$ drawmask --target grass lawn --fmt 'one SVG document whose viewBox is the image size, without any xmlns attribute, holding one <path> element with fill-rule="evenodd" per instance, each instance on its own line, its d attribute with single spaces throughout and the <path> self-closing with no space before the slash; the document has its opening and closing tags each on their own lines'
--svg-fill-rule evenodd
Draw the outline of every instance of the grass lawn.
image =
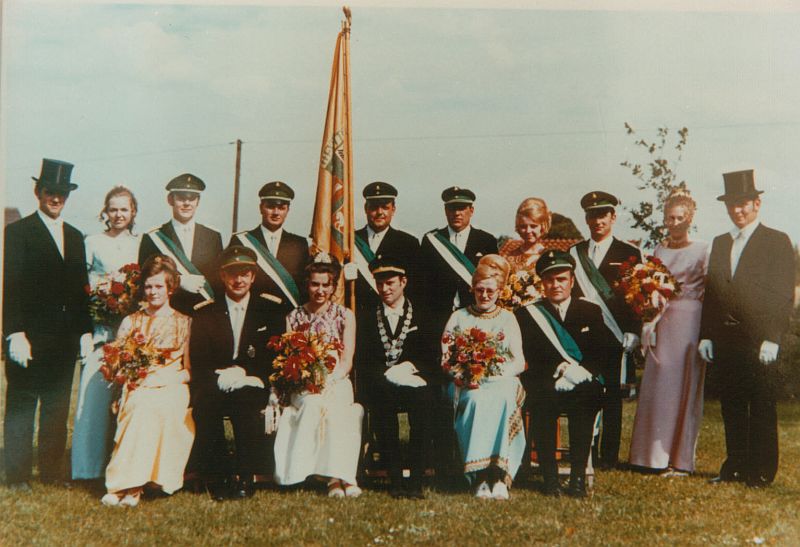
<svg viewBox="0 0 800 547">
<path fill-rule="evenodd" d="M 368 491 L 357 500 L 330 500 L 318 492 L 259 490 L 253 499 L 217 504 L 205 496 L 180 492 L 169 498 L 146 499 L 136 509 L 106 508 L 98 503 L 103 489 L 79 486 L 70 489 L 33 483 L 33 492 L 22 495 L 0 486 L 0 544 L 68 544 L 87 545 L 124 544 L 353 544 L 362 545 L 423 543 L 442 544 L 560 544 L 583 545 L 610 544 L 743 544 L 800 545 L 800 428 L 800 402 L 779 404 L 781 463 L 776 483 L 766 490 L 752 490 L 736 483 L 710 487 L 705 481 L 716 472 L 725 452 L 719 404 L 708 402 L 698 450 L 698 474 L 687 478 L 664 478 L 621 471 L 599 472 L 592 497 L 586 500 L 545 498 L 529 485 L 521 484 L 513 489 L 511 502 L 480 501 L 466 493 L 448 494 L 429 491 L 426 501 L 393 501 L 385 491 Z M 635 404 L 626 405 L 623 447 L 627 447 Z"/>
</svg>

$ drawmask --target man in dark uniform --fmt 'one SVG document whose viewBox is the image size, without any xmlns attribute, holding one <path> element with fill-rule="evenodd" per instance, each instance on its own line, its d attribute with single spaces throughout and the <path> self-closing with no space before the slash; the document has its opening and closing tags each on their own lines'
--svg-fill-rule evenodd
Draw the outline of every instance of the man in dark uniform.
<svg viewBox="0 0 800 547">
<path fill-rule="evenodd" d="M 214 297 L 214 289 L 220 290 L 216 274 L 215 261 L 222 249 L 222 241 L 220 233 L 197 222 L 194 218 L 200 201 L 200 195 L 205 188 L 205 183 L 194 175 L 186 173 L 173 178 L 166 186 L 168 203 L 172 209 L 172 219 L 159 227 L 152 229 L 143 235 L 139 250 L 138 260 L 141 265 L 153 254 L 165 254 L 175 261 L 181 274 L 179 287 L 170 298 L 170 304 L 177 310 L 189 316 L 194 314 L 194 306 L 207 299 Z"/>
<path fill-rule="evenodd" d="M 278 305 L 251 293 L 257 267 L 255 254 L 250 248 L 231 246 L 221 253 L 219 274 L 224 288 L 223 297 L 199 306 L 192 323 L 189 350 L 192 378 L 190 386 L 194 421 L 196 425 L 195 452 L 195 469 L 207 483 L 209 492 L 216 499 L 250 497 L 253 493 L 253 476 L 269 473 L 270 447 L 264 432 L 264 418 L 260 411 L 267 405 L 270 394 L 268 378 L 271 370 L 271 353 L 266 346 L 269 338 L 284 331 L 284 315 Z M 236 461 L 231 462 L 228 453 L 223 421 L 224 416 L 230 416 L 236 444 Z M 232 483 L 227 480 L 235 475 L 239 479 Z"/>
<path fill-rule="evenodd" d="M 78 352 L 84 360 L 92 350 L 92 322 L 87 308 L 88 298 L 85 288 L 88 284 L 83 235 L 75 228 L 64 222 L 60 215 L 70 194 L 78 186 L 70 182 L 73 164 L 44 158 L 34 190 L 39 205 L 36 212 L 7 226 L 5 233 L 3 323 L 3 335 L 8 344 L 6 364 L 7 389 L 4 425 L 5 468 L 7 483 L 15 489 L 27 491 L 32 471 L 32 448 L 36 406 L 40 404 L 38 448 L 40 478 L 44 483 L 64 480 L 63 457 L 67 434 L 67 422 L 75 363 Z"/>
<path fill-rule="evenodd" d="M 604 368 L 605 348 L 612 336 L 604 324 L 600 307 L 587 301 L 570 295 L 576 278 L 574 278 L 575 260 L 567 253 L 555 250 L 548 252 L 537 261 L 536 271 L 542 280 L 545 298 L 518 310 L 516 314 L 521 330 L 524 354 L 529 367 L 521 378 L 529 398 L 532 418 L 531 426 L 544 481 L 544 494 L 557 497 L 561 491 L 556 460 L 556 426 L 560 413 L 567 412 L 569 422 L 570 458 L 570 477 L 567 494 L 576 497 L 586 497 L 585 472 L 591 447 L 594 422 L 600 403 L 602 372 Z"/>
<path fill-rule="evenodd" d="M 755 189 L 754 171 L 749 170 L 723 174 L 725 193 L 716 199 L 724 202 L 734 227 L 730 232 L 717 236 L 713 241 L 707 277 L 698 350 L 704 360 L 715 363 L 720 390 L 720 401 L 725 430 L 727 457 L 713 483 L 740 480 L 755 488 L 766 486 L 773 482 L 778 466 L 778 441 L 775 384 L 776 378 L 775 363 L 784 336 L 788 330 L 793 307 L 795 266 L 793 249 L 787 234 L 762 225 L 758 219 L 762 191 Z"/>
<path fill-rule="evenodd" d="M 576 263 L 573 297 L 584 297 L 601 307 L 605 323 L 616 339 L 607 348 L 607 357 L 604 364 L 604 375 L 606 379 L 606 391 L 603 400 L 602 433 L 597 446 L 599 456 L 598 467 L 606 469 L 616 467 L 618 463 L 622 422 L 622 405 L 623 393 L 620 385 L 628 381 L 628 356 L 639 344 L 640 321 L 626 304 L 623 295 L 614 290 L 615 283 L 620 279 L 622 263 L 633 258 L 637 263 L 641 261 L 641 251 L 636 247 L 612 236 L 613 226 L 616 220 L 616 207 L 620 202 L 614 195 L 600 191 L 594 191 L 583 196 L 581 203 L 591 238 L 575 245 L 569 250 Z"/>
<path fill-rule="evenodd" d="M 391 225 L 396 209 L 397 189 L 386 182 L 372 182 L 365 187 L 362 193 L 365 199 L 364 208 L 368 225 L 355 232 L 356 244 L 355 256 L 359 271 L 359 275 L 356 281 L 356 303 L 359 310 L 367 309 L 372 310 L 381 300 L 376 290 L 373 278 L 369 271 L 369 265 L 376 255 L 388 256 L 402 261 L 406 266 L 408 284 L 404 292 L 418 300 L 420 285 L 416 274 L 420 270 L 419 241 L 412 235 L 394 228 Z"/>
<path fill-rule="evenodd" d="M 358 400 L 368 408 L 371 427 L 389 470 L 392 497 L 423 498 L 421 484 L 426 462 L 426 448 L 430 440 L 428 423 L 434 404 L 434 395 L 430 386 L 442 383 L 441 373 L 436 361 L 438 340 L 430 336 L 424 325 L 425 315 L 405 293 L 407 285 L 407 270 L 404 261 L 390 257 L 379 256 L 369 264 L 381 298 L 380 303 L 359 313 L 357 331 L 359 335 L 355 360 Z M 410 432 L 411 477 L 407 490 L 403 481 L 397 415 L 398 411 L 407 411 L 409 420 Z"/>
<path fill-rule="evenodd" d="M 469 305 L 474 302 L 471 291 L 471 276 L 480 257 L 498 252 L 496 237 L 471 225 L 471 219 L 474 212 L 475 193 L 465 188 L 452 187 L 445 190 L 441 194 L 448 226 L 444 228 L 432 230 L 422 238 L 420 263 L 424 265 L 425 291 L 425 298 L 432 317 L 431 324 L 435 334 L 439 336 L 453 310 Z"/>
<path fill-rule="evenodd" d="M 281 305 L 286 314 L 304 301 L 304 269 L 310 260 L 307 239 L 284 230 L 283 226 L 288 214 L 295 193 L 285 182 L 273 181 L 263 185 L 258 194 L 260 201 L 261 224 L 252 230 L 239 232 L 232 236 L 230 243 L 245 246 L 255 251 L 259 266 L 256 271 L 256 278 L 252 291 L 256 295 L 267 294 Z"/>
</svg>

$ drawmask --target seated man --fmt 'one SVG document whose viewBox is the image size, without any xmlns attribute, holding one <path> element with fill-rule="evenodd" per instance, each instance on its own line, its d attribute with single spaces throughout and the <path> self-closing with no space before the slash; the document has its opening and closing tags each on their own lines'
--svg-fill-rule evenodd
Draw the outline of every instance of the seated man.
<svg viewBox="0 0 800 547">
<path fill-rule="evenodd" d="M 191 393 L 194 420 L 196 424 L 195 455 L 197 469 L 215 500 L 250 497 L 254 491 L 254 475 L 269 473 L 270 446 L 264 432 L 264 418 L 261 413 L 270 396 L 268 378 L 271 368 L 272 355 L 267 348 L 267 341 L 271 336 L 282 333 L 285 326 L 283 315 L 277 304 L 250 294 L 257 266 L 255 252 L 245 247 L 231 246 L 223 251 L 219 260 L 219 274 L 225 289 L 224 297 L 218 301 L 210 300 L 200 306 L 192 322 L 190 339 Z M 223 423 L 224 416 L 230 416 L 235 438 L 236 452 L 235 462 L 230 463 Z M 229 481 L 235 474 L 237 481 Z"/>
<path fill-rule="evenodd" d="M 570 254 L 560 251 L 549 251 L 537 261 L 536 272 L 542 280 L 545 298 L 518 310 L 516 314 L 521 330 L 524 354 L 529 367 L 521 377 L 530 402 L 532 417 L 532 431 L 544 480 L 544 494 L 557 497 L 561 493 L 555 456 L 556 446 L 556 424 L 560 413 L 567 412 L 569 422 L 570 458 L 571 471 L 567 494 L 574 497 L 586 497 L 585 471 L 591 447 L 594 420 L 599 407 L 603 379 L 601 368 L 611 333 L 604 325 L 600 308 L 591 302 L 570 296 L 574 281 L 575 261 Z"/>
<path fill-rule="evenodd" d="M 407 283 L 406 266 L 400 260 L 379 256 L 368 265 L 376 283 L 381 302 L 372 308 L 364 310 L 359 316 L 357 330 L 359 338 L 355 362 L 359 401 L 368 409 L 373 430 L 387 464 L 391 481 L 390 494 L 394 497 L 423 498 L 421 482 L 425 467 L 426 447 L 430 439 L 428 424 L 429 415 L 434 403 L 434 395 L 428 384 L 441 383 L 435 360 L 437 348 L 422 323 L 424 316 L 417 304 L 412 302 L 404 293 Z M 408 412 L 410 430 L 411 479 L 408 487 L 403 483 L 397 414 L 401 409 Z"/>
</svg>

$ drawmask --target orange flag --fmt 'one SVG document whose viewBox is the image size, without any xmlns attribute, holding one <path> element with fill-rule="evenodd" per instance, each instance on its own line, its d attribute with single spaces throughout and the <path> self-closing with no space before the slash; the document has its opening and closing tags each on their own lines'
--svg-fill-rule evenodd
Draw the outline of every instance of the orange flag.
<svg viewBox="0 0 800 547">
<path fill-rule="evenodd" d="M 322 142 L 315 206 L 311 229 L 312 253 L 326 252 L 343 264 L 349 262 L 354 243 L 354 224 L 352 162 L 352 141 L 349 55 L 350 17 L 349 9 L 345 8 L 346 21 L 342 25 L 342 29 L 337 38 L 333 61 L 327 111 Z M 341 279 L 334 298 L 338 303 L 344 303 L 344 285 Z M 353 308 L 354 298 L 350 289 L 351 297 L 349 304 Z"/>
</svg>

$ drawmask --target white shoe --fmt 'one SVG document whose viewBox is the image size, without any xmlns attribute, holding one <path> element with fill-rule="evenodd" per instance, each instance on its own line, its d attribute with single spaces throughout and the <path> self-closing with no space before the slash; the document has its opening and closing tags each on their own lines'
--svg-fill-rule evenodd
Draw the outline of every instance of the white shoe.
<svg viewBox="0 0 800 547">
<path fill-rule="evenodd" d="M 332 479 L 328 484 L 328 497 L 333 498 L 341 498 L 345 497 L 345 492 L 342 488 L 341 483 L 338 479 Z"/>
<path fill-rule="evenodd" d="M 136 507 L 139 503 L 140 499 L 140 495 L 136 495 L 126 494 L 119 502 L 119 506 L 130 507 Z"/>
<path fill-rule="evenodd" d="M 347 484 L 344 489 L 344 492 L 347 497 L 359 497 L 362 493 L 362 489 L 358 485 L 354 484 Z"/>
<path fill-rule="evenodd" d="M 492 493 L 487 483 L 482 481 L 476 490 L 475 497 L 481 499 L 489 499 L 492 497 Z"/>
<path fill-rule="evenodd" d="M 510 496 L 507 485 L 502 481 L 498 481 L 493 486 L 491 494 L 493 499 L 500 500 L 509 500 Z"/>
<path fill-rule="evenodd" d="M 116 494 L 112 493 L 106 493 L 101 499 L 101 503 L 105 506 L 111 507 L 120 505 L 120 498 Z"/>
</svg>

